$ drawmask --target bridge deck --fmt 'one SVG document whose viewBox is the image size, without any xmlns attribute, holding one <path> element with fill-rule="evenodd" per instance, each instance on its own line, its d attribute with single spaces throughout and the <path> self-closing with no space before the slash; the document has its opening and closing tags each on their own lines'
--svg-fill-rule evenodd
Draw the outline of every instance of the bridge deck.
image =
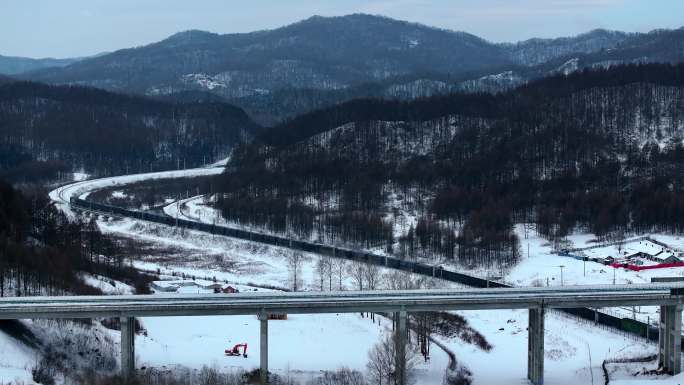
<svg viewBox="0 0 684 385">
<path fill-rule="evenodd" d="M 684 296 L 677 295 L 684 290 L 684 284 L 680 283 L 657 283 L 638 285 L 572 286 L 565 287 L 434 290 L 342 292 L 272 293 L 257 293 L 190 295 L 86 296 L 64 297 L 16 297 L 0 299 L 0 319 L 47 318 L 137 317 L 156 316 L 237 315 L 267 313 L 319 313 L 423 311 L 531 308 L 567 308 L 588 307 L 595 308 L 631 305 L 654 306 L 683 304 Z"/>
</svg>

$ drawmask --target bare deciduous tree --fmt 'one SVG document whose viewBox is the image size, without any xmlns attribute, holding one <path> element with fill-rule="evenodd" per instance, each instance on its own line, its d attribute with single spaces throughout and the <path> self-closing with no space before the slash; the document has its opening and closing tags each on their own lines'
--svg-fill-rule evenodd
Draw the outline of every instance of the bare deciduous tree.
<svg viewBox="0 0 684 385">
<path fill-rule="evenodd" d="M 320 282 L 320 290 L 324 292 L 326 281 L 327 279 L 328 283 L 328 290 L 332 290 L 332 271 L 333 267 L 331 257 L 321 256 L 318 260 L 316 267 L 316 271 L 318 275 Z"/>
<path fill-rule="evenodd" d="M 439 282 L 429 277 L 412 274 L 400 271 L 393 271 L 385 274 L 382 280 L 386 289 L 391 290 L 405 290 L 426 289 L 439 288 Z"/>
<path fill-rule="evenodd" d="M 332 261 L 331 274 L 335 275 L 337 279 L 337 290 L 344 290 L 343 281 L 344 276 L 348 265 L 347 261 L 342 259 L 333 259 Z"/>
<path fill-rule="evenodd" d="M 364 264 L 360 262 L 352 262 L 352 265 L 350 269 L 350 276 L 354 283 L 357 290 L 364 290 L 365 284 L 366 274 L 366 270 Z"/>
<path fill-rule="evenodd" d="M 381 271 L 379 267 L 371 264 L 365 264 L 364 272 L 364 276 L 366 284 L 366 288 L 369 290 L 376 290 L 381 282 L 382 278 Z"/>
<path fill-rule="evenodd" d="M 323 375 L 308 382 L 307 385 L 368 385 L 362 373 L 358 371 L 347 368 L 341 368 L 335 371 L 327 371 L 323 373 Z"/>
<path fill-rule="evenodd" d="M 295 251 L 288 256 L 288 266 L 289 276 L 291 288 L 295 292 L 301 289 L 302 283 L 301 273 L 302 267 L 304 260 L 304 256 L 301 252 Z"/>
<path fill-rule="evenodd" d="M 369 385 L 397 385 L 396 370 L 396 349 L 395 340 L 392 334 L 386 334 L 369 352 L 369 357 L 367 365 L 367 379 Z M 408 344 L 405 355 L 406 380 L 409 385 L 415 383 L 415 376 L 413 372 L 418 359 L 416 351 Z"/>
</svg>

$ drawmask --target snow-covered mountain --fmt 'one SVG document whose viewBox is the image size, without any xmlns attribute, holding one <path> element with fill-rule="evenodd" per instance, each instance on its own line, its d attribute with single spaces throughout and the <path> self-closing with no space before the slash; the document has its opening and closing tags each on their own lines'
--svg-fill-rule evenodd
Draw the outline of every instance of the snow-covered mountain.
<svg viewBox="0 0 684 385">
<path fill-rule="evenodd" d="M 33 80 L 62 84 L 78 84 L 158 96 L 190 91 L 210 92 L 246 109 L 251 116 L 267 123 L 273 123 L 313 109 L 358 97 L 384 97 L 408 99 L 456 91 L 497 92 L 555 72 L 569 61 L 576 67 L 561 69 L 562 73 L 606 63 L 645 62 L 677 62 L 684 58 L 684 30 L 665 30 L 644 34 L 631 34 L 613 31 L 595 30 L 578 36 L 553 39 L 533 39 L 513 44 L 495 44 L 468 33 L 445 30 L 384 17 L 357 14 L 341 17 L 314 17 L 281 28 L 250 33 L 221 35 L 197 30 L 178 33 L 158 43 L 119 51 L 80 61 L 64 67 L 38 70 L 22 76 Z M 312 93 L 309 97 L 302 98 L 302 90 Z"/>
<path fill-rule="evenodd" d="M 553 39 L 543 39 L 535 38 L 512 44 L 503 44 L 502 46 L 513 60 L 520 65 L 529 66 L 542 64 L 551 60 L 573 54 L 584 54 L 598 52 L 615 48 L 620 44 L 638 35 L 615 31 L 610 31 L 602 29 L 597 29 L 587 33 L 581 34 L 574 37 L 565 37 Z"/>
</svg>

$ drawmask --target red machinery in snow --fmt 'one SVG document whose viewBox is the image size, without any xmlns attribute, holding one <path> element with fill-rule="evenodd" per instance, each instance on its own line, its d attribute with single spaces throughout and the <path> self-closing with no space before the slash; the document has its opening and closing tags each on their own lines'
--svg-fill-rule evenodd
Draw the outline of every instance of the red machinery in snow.
<svg viewBox="0 0 684 385">
<path fill-rule="evenodd" d="M 242 355 L 243 357 L 247 358 L 247 346 L 246 342 L 241 344 L 237 344 L 231 349 L 226 349 L 225 352 L 226 356 L 238 356 Z M 242 349 L 242 353 L 240 353 L 241 347 Z"/>
</svg>

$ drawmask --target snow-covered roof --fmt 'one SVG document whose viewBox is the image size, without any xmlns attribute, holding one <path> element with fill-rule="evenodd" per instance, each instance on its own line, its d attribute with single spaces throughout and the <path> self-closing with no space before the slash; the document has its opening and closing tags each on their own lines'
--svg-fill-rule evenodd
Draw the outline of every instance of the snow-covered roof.
<svg viewBox="0 0 684 385">
<path fill-rule="evenodd" d="M 609 256 L 615 258 L 620 258 L 634 255 L 639 253 L 643 253 L 649 256 L 655 256 L 668 250 L 666 248 L 647 240 L 640 240 L 626 243 L 620 246 L 618 245 L 614 245 L 590 249 L 584 250 L 581 252 L 585 255 L 591 257 L 599 257 L 604 258 Z"/>
</svg>

